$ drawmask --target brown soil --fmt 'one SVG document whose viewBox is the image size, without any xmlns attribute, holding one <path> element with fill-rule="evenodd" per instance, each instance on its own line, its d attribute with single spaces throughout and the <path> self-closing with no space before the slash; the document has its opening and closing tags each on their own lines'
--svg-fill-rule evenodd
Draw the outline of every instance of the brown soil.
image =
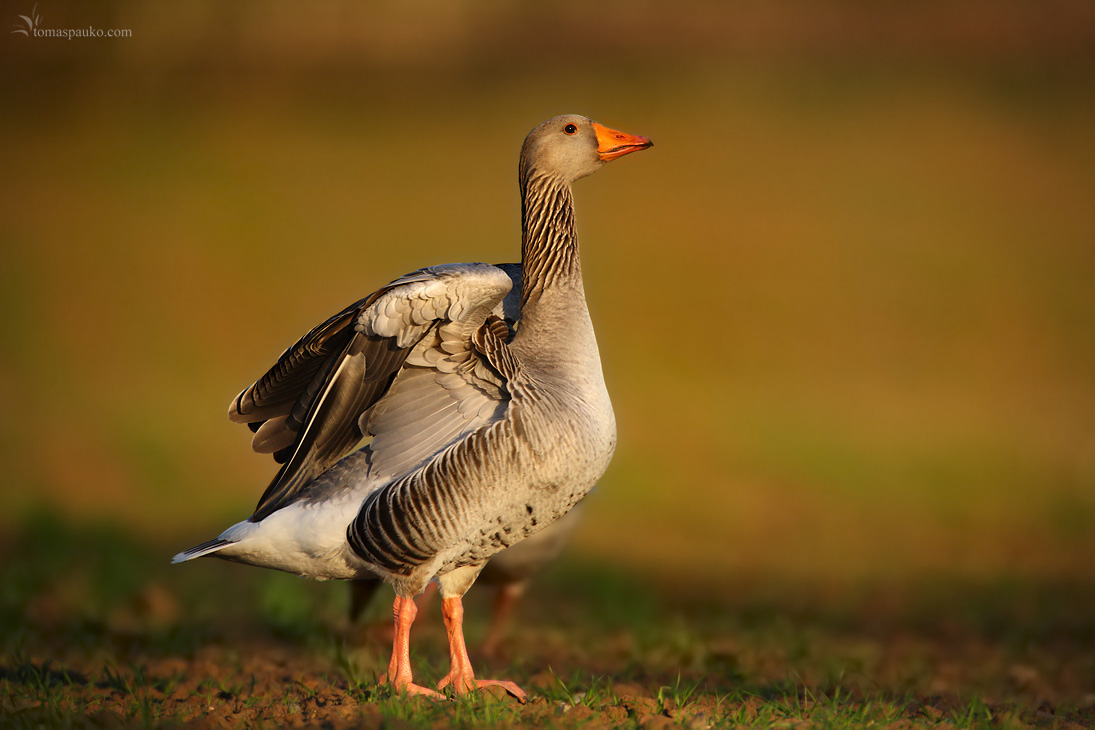
<svg viewBox="0 0 1095 730">
<path fill-rule="evenodd" d="M 829 723 L 854 726 L 855 711 L 887 704 L 895 708 L 882 727 L 986 726 L 1079 728 L 1095 724 L 1095 663 L 1091 658 L 1089 625 L 1059 616 L 1061 624 L 1024 632 L 1021 626 L 962 622 L 960 598 L 952 616 L 903 617 L 891 601 L 865 601 L 850 612 L 826 613 L 789 602 L 782 607 L 757 604 L 691 605 L 645 620 L 624 616 L 621 627 L 577 623 L 588 608 L 564 598 L 526 607 L 526 620 L 503 645 L 497 657 L 477 660 L 478 675 L 514 678 L 530 695 L 524 707 L 503 693 L 472 704 L 396 698 L 374 682 L 387 661 L 387 627 L 293 630 L 229 613 L 223 621 L 184 624 L 178 598 L 162 587 L 147 587 L 101 622 L 74 622 L 61 597 L 44 595 L 27 607 L 22 650 L 3 657 L 0 719 L 26 726 L 125 727 L 308 727 L 341 728 L 420 725 L 471 727 L 487 724 L 575 727 L 692 727 L 768 725 L 773 716 L 785 727 L 814 727 Z M 434 683 L 446 669 L 444 638 L 434 607 L 423 611 L 413 640 L 416 680 Z M 970 720 L 971 702 L 985 715 Z M 833 721 L 833 707 L 848 709 Z M 471 627 L 472 641 L 483 626 Z"/>
</svg>

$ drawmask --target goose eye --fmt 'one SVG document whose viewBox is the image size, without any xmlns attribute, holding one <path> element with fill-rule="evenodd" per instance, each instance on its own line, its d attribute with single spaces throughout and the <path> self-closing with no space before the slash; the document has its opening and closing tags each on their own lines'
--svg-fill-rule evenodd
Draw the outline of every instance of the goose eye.
<svg viewBox="0 0 1095 730">
<path fill-rule="evenodd" d="M 563 129 L 564 133 L 568 135 L 572 135 L 576 133 L 578 129 L 576 125 L 572 123 L 566 125 Z"/>
</svg>

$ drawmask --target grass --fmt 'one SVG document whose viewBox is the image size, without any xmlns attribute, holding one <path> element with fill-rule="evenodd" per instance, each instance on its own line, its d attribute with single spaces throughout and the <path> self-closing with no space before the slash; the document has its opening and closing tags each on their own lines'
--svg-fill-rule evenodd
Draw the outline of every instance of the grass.
<svg viewBox="0 0 1095 730">
<path fill-rule="evenodd" d="M 388 646 L 374 633 L 346 627 L 344 588 L 215 562 L 183 567 L 167 565 L 168 546 L 141 541 L 122 531 L 43 516 L 4 544 L 5 586 L 0 643 L 0 721 L 10 727 L 169 727 L 206 721 L 248 727 L 314 722 L 336 727 L 402 722 L 463 728 L 526 725 L 635 727 L 661 721 L 693 727 L 1016 727 L 1077 727 L 1095 721 L 1091 684 L 1095 677 L 1095 594 L 1081 585 L 922 585 L 828 594 L 825 585 L 692 586 L 666 585 L 657 579 L 583 563 L 574 555 L 537 583 L 500 658 L 477 661 L 480 676 L 505 673 L 530 691 L 529 706 L 490 694 L 438 704 L 395 696 L 375 683 L 387 662 Z M 443 635 L 433 609 L 422 612 L 413 643 L 413 662 L 419 682 L 435 683 L 448 668 Z M 489 596 L 469 595 L 469 636 L 473 645 L 482 634 Z M 80 573 L 89 578 L 73 588 L 72 577 Z M 219 600 L 231 585 L 232 601 Z M 120 581 L 112 572 L 140 578 Z"/>
</svg>

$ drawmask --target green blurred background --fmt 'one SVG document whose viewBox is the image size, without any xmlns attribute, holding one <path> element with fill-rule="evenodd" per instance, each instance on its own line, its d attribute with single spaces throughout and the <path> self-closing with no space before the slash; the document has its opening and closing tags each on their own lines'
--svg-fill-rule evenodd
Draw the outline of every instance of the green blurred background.
<svg viewBox="0 0 1095 730">
<path fill-rule="evenodd" d="M 510 261 L 518 257 L 517 153 L 525 132 L 549 115 L 577 112 L 656 141 L 654 150 L 624 160 L 575 186 L 587 287 L 621 433 L 616 459 L 594 495 L 570 558 L 709 588 L 776 580 L 824 585 L 934 578 L 1092 583 L 1095 567 L 1095 6 L 1085 0 L 942 2 L 470 2 L 38 2 L 41 28 L 129 28 L 132 38 L 42 39 L 10 33 L 34 2 L 3 0 L 0 39 L 0 304 L 4 341 L 0 354 L 1 531 L 9 536 L 42 510 L 74 523 L 113 523 L 173 553 L 248 515 L 274 468 L 224 416 L 230 399 L 310 326 L 396 276 L 424 265 L 453 261 Z"/>
</svg>

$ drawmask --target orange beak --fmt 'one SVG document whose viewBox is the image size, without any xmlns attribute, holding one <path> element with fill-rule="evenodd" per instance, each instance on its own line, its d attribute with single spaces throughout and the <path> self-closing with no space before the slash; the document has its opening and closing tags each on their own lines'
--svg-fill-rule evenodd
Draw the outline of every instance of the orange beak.
<svg viewBox="0 0 1095 730">
<path fill-rule="evenodd" d="M 596 133 L 599 156 L 602 161 L 609 161 L 635 151 L 645 149 L 652 146 L 653 142 L 645 137 L 633 135 L 608 128 L 593 121 L 593 127 Z"/>
</svg>

